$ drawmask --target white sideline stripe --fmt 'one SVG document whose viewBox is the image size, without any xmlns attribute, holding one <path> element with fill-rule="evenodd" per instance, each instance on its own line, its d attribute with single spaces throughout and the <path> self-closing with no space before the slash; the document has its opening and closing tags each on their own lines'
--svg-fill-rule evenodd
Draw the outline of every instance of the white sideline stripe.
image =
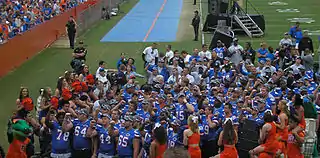
<svg viewBox="0 0 320 158">
<path fill-rule="evenodd" d="M 200 18 L 200 23 L 201 37 L 202 45 L 205 43 L 204 34 L 202 30 L 203 30 L 203 24 L 202 9 L 202 0 L 200 0 L 200 10 L 199 8 L 201 19 Z"/>
</svg>

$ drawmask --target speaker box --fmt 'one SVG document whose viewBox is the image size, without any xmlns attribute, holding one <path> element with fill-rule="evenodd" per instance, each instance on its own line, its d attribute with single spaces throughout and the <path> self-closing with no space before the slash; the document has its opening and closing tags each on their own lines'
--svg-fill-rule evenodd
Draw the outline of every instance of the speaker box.
<svg viewBox="0 0 320 158">
<path fill-rule="evenodd" d="M 255 121 L 253 120 L 249 120 L 248 119 L 244 120 L 244 121 L 241 128 L 242 129 L 254 131 L 256 131 L 258 127 Z"/>
<path fill-rule="evenodd" d="M 244 138 L 239 138 L 238 141 L 237 146 L 239 149 L 248 150 L 248 151 L 252 149 L 253 149 L 259 145 L 257 141 L 254 141 L 248 140 Z"/>
<path fill-rule="evenodd" d="M 238 149 L 238 157 L 241 158 L 250 158 L 249 151 L 250 150 Z"/>
<path fill-rule="evenodd" d="M 237 137 L 242 138 L 253 141 L 258 141 L 259 137 L 259 132 L 250 130 L 240 129 L 238 133 L 239 133 L 239 136 Z"/>
<path fill-rule="evenodd" d="M 229 47 L 233 39 L 234 38 L 230 35 L 224 32 L 217 29 L 214 33 L 210 44 L 209 49 L 211 50 L 217 46 L 217 41 L 219 40 L 223 42 L 227 48 Z"/>
</svg>

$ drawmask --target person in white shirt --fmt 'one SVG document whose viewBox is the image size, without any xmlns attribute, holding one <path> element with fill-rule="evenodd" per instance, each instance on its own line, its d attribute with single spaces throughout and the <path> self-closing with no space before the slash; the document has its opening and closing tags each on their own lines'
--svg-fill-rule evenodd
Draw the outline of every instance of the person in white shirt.
<svg viewBox="0 0 320 158">
<path fill-rule="evenodd" d="M 287 31 L 284 35 L 284 38 L 280 40 L 279 45 L 280 46 L 285 46 L 283 45 L 291 46 L 292 44 L 292 40 L 288 37 L 290 37 Z"/>
<path fill-rule="evenodd" d="M 145 63 L 145 67 L 146 66 L 148 62 L 149 63 L 152 65 L 156 65 L 158 61 L 159 53 L 158 55 L 157 43 L 153 43 L 150 47 L 145 48 L 143 52 L 142 57 Z"/>
<path fill-rule="evenodd" d="M 264 67 L 263 66 L 261 76 L 265 76 L 266 72 L 265 74 L 266 70 L 266 69 L 270 69 L 272 75 L 275 71 L 276 73 L 276 69 L 271 63 L 271 59 L 270 58 L 266 58 L 266 63 Z"/>
<path fill-rule="evenodd" d="M 192 55 L 187 54 L 189 53 L 185 51 L 182 51 L 181 53 L 184 60 L 185 67 L 189 67 L 190 65 L 189 60 L 191 56 Z"/>
<path fill-rule="evenodd" d="M 171 49 L 171 45 L 167 45 L 166 50 L 165 59 L 167 60 L 168 64 L 169 62 L 174 56 L 174 54 L 172 50 Z"/>
<path fill-rule="evenodd" d="M 105 88 L 108 90 L 108 89 L 111 85 L 111 84 L 107 78 L 106 72 L 104 68 L 100 68 L 99 70 L 99 74 L 96 76 L 97 80 L 102 82 L 103 83 Z"/>
<path fill-rule="evenodd" d="M 212 59 L 212 54 L 209 50 L 208 52 L 208 46 L 205 44 L 203 44 L 202 47 L 202 51 L 198 53 L 200 54 L 198 54 L 202 59 L 206 58 L 210 60 Z"/>
<path fill-rule="evenodd" d="M 189 74 L 189 69 L 188 68 L 184 68 L 182 74 L 182 76 L 188 78 L 190 84 L 194 84 L 195 82 L 195 80 L 193 76 Z M 181 83 L 181 79 L 180 77 L 180 81 Z"/>
<path fill-rule="evenodd" d="M 103 61 L 99 61 L 99 66 L 97 70 L 96 71 L 96 77 L 97 77 L 101 68 L 103 68 L 106 72 L 107 74 L 107 70 L 105 68 L 105 62 Z"/>
<path fill-rule="evenodd" d="M 301 63 L 301 57 L 299 56 L 296 58 L 296 62 L 292 65 L 289 67 L 293 70 L 293 74 L 296 75 L 300 73 L 300 70 L 298 69 L 304 69 L 305 68 Z"/>
<path fill-rule="evenodd" d="M 243 50 L 244 50 L 242 46 L 238 44 L 238 39 L 236 38 L 233 39 L 233 44 L 228 48 L 228 52 L 229 51 L 231 55 L 230 59 L 231 57 L 230 61 L 236 65 L 237 65 L 241 62 L 239 61 L 242 61 L 242 54 Z"/>
</svg>

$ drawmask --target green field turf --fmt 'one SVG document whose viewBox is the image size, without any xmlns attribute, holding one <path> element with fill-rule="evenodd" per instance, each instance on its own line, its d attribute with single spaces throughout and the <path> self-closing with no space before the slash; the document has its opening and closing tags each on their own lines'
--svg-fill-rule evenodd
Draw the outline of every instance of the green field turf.
<svg viewBox="0 0 320 158">
<path fill-rule="evenodd" d="M 65 71 L 70 69 L 69 63 L 71 59 L 72 50 L 60 48 L 49 48 L 47 49 L 28 61 L 19 68 L 6 76 L 0 80 L 1 93 L 0 98 L 0 106 L 2 109 L 0 112 L 0 144 L 6 148 L 8 147 L 5 134 L 7 119 L 15 108 L 15 100 L 18 98 L 20 87 L 25 86 L 29 88 L 32 98 L 35 100 L 38 95 L 38 91 L 40 88 L 50 86 L 54 91 L 58 77 L 62 75 Z M 268 0 L 250 0 L 260 12 L 264 14 L 267 23 L 266 36 L 262 39 L 251 39 L 244 37 L 240 37 L 241 43 L 248 41 L 252 41 L 256 47 L 262 41 L 266 41 L 272 45 L 277 45 L 283 33 L 288 30 L 291 24 L 285 19 L 295 17 L 311 17 L 317 22 L 312 24 L 302 24 L 302 28 L 311 29 L 319 29 L 320 16 L 316 17 L 320 4 L 320 0 L 306 0 L 302 1 L 292 0 L 283 0 L 290 4 L 286 7 L 280 6 L 271 6 L 267 5 Z M 142 68 L 142 63 L 141 54 L 144 48 L 151 43 L 101 43 L 98 41 L 126 14 L 121 14 L 120 16 L 114 17 L 108 21 L 100 21 L 94 26 L 80 37 L 88 47 L 88 54 L 87 63 L 90 67 L 91 72 L 96 72 L 98 60 L 106 60 L 108 68 L 114 68 L 120 53 L 126 53 L 128 57 L 132 57 L 136 59 L 136 64 L 139 73 L 143 73 Z M 195 42 L 187 39 L 178 42 L 170 43 L 174 49 L 185 50 L 191 52 L 193 48 L 197 47 L 200 48 L 201 41 Z M 300 10 L 300 13 L 277 13 L 274 9 L 287 8 L 296 8 Z M 126 13 L 133 7 L 137 0 L 132 0 L 123 5 L 120 9 Z M 164 52 L 164 48 L 167 43 L 160 43 L 159 48 L 161 52 Z M 203 0 L 202 8 L 207 7 L 205 0 Z M 206 36 L 206 42 L 210 43 L 210 37 Z M 316 37 L 313 43 L 317 43 Z"/>
<path fill-rule="evenodd" d="M 254 38 L 252 39 L 248 37 L 244 36 L 236 36 L 240 39 L 240 43 L 245 43 L 243 42 L 249 41 L 253 44 L 254 48 L 258 48 L 261 42 L 265 41 L 269 46 L 277 47 L 280 40 L 283 36 L 284 32 L 288 32 L 290 28 L 294 24 L 287 20 L 291 18 L 312 18 L 316 22 L 308 24 L 302 22 L 300 27 L 304 30 L 320 30 L 320 18 L 318 9 L 320 5 L 320 0 L 305 0 L 301 1 L 295 0 L 248 0 L 259 13 L 264 15 L 266 23 L 265 37 L 260 38 Z M 280 13 L 276 11 L 278 9 L 297 9 L 301 12 L 293 13 Z M 203 15 L 207 15 L 208 10 L 207 4 L 208 0 L 202 0 L 202 5 Z M 277 1 L 284 2 L 289 5 L 283 6 L 268 5 L 269 2 L 275 2 Z M 319 45 L 317 36 L 310 36 L 313 38 L 314 48 L 317 49 Z M 248 2 L 248 14 L 257 14 L 253 8 L 252 8 Z M 212 34 L 206 34 L 205 39 L 206 43 L 209 43 L 211 40 Z M 245 9 L 246 0 L 243 0 L 243 9 Z M 202 17 L 205 19 L 205 16 Z"/>
</svg>

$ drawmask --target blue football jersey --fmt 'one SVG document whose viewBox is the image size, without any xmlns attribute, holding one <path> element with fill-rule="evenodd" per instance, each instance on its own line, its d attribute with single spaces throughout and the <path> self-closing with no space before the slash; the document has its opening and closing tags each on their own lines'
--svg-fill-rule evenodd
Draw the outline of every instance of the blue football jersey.
<svg viewBox="0 0 320 158">
<path fill-rule="evenodd" d="M 87 137 L 86 136 L 87 130 L 90 126 L 90 120 L 88 119 L 87 121 L 83 122 L 77 119 L 74 119 L 73 122 L 74 129 L 73 138 L 73 148 L 76 150 L 87 149 L 91 149 L 91 139 Z"/>
<path fill-rule="evenodd" d="M 183 105 L 178 103 L 175 105 L 176 109 L 176 117 L 181 123 L 181 125 L 187 125 L 188 114 L 186 105 Z"/>
<path fill-rule="evenodd" d="M 70 132 L 63 132 L 62 130 L 62 126 L 60 126 L 55 120 L 53 123 L 53 128 L 51 129 L 52 135 L 52 153 L 57 154 L 62 154 L 70 152 Z"/>
<path fill-rule="evenodd" d="M 111 137 L 108 132 L 108 128 L 104 128 L 103 126 L 99 125 L 97 125 L 96 129 L 98 134 L 99 140 L 99 147 L 98 152 L 101 153 L 106 154 L 110 156 L 116 155 L 115 154 L 115 143 Z"/>
<path fill-rule="evenodd" d="M 218 118 L 216 118 L 212 116 L 211 121 L 215 123 L 217 125 L 216 128 L 210 128 L 209 124 L 207 120 L 207 117 L 204 115 L 201 116 L 201 117 L 203 129 L 203 134 L 201 138 L 203 139 L 201 140 L 212 141 L 210 140 L 215 140 L 217 138 L 216 135 L 216 130 L 218 126 Z"/>
<path fill-rule="evenodd" d="M 128 131 L 124 128 L 122 128 L 119 130 L 119 134 L 118 147 L 118 154 L 120 157 L 123 156 L 133 156 L 133 142 L 134 138 L 140 138 L 140 134 L 139 132 L 132 129 Z"/>
<path fill-rule="evenodd" d="M 168 140 L 167 145 L 168 143 L 168 148 L 171 148 L 176 147 L 181 145 L 180 141 L 179 143 L 178 140 L 178 133 L 175 133 L 172 128 L 169 128 L 168 131 Z"/>
</svg>

